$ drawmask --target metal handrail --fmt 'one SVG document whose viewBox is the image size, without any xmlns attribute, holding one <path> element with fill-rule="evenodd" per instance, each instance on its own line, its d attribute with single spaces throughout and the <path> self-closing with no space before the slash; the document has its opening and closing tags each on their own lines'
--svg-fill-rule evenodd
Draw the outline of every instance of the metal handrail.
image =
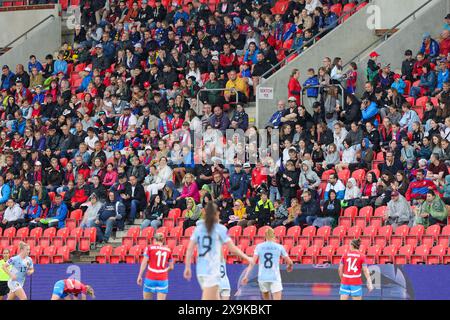
<svg viewBox="0 0 450 320">
<path fill-rule="evenodd" d="M 9 48 L 13 44 L 22 38 L 42 24 L 51 18 L 55 18 L 55 14 L 51 14 L 29 29 L 23 33 L 6 45 L 2 48 Z"/>
<path fill-rule="evenodd" d="M 344 94 L 345 90 L 341 84 L 331 84 L 327 85 L 314 85 L 303 87 L 301 93 L 301 101 L 305 101 L 304 99 L 304 95 L 305 91 L 312 88 L 316 88 L 321 89 L 319 88 L 334 87 L 339 87 L 341 90 L 341 94 L 337 93 L 339 94 L 337 95 L 341 97 L 341 104 L 342 108 L 345 104 L 344 99 Z M 304 103 L 303 104 L 304 106 Z"/>
<path fill-rule="evenodd" d="M 288 59 L 292 57 L 292 56 L 301 52 L 305 47 L 309 47 L 311 43 L 312 44 L 313 44 L 317 41 L 316 38 L 319 38 L 324 34 L 337 27 L 336 25 L 334 28 L 329 27 L 325 29 L 321 32 L 316 35 L 311 39 L 304 43 L 302 45 L 299 49 L 297 49 L 292 52 L 282 60 L 280 61 L 271 68 L 264 73 L 260 78 L 262 79 L 266 79 L 265 77 L 270 74 L 279 67 L 286 63 Z M 343 19 L 349 14 L 351 15 L 353 13 L 357 10 L 358 6 L 356 6 L 351 9 L 342 13 L 340 17 L 338 19 L 338 25 L 340 25 L 341 24 Z"/>
<path fill-rule="evenodd" d="M 216 88 L 211 89 L 203 88 L 204 89 L 200 89 L 197 93 L 197 106 L 199 106 L 200 97 L 200 93 L 202 92 L 213 91 L 232 91 L 235 93 L 236 99 L 236 105 L 238 102 L 238 92 L 236 88 Z"/>
<path fill-rule="evenodd" d="M 342 67 L 346 67 L 352 62 L 353 62 L 363 54 L 378 43 L 383 42 L 387 40 L 390 33 L 391 34 L 398 27 L 410 18 L 414 16 L 418 12 L 433 1 L 434 0 L 428 0 L 428 1 L 408 15 L 408 16 L 403 19 L 395 25 L 389 29 L 381 36 L 365 48 L 352 58 L 348 60 L 348 62 Z"/>
</svg>

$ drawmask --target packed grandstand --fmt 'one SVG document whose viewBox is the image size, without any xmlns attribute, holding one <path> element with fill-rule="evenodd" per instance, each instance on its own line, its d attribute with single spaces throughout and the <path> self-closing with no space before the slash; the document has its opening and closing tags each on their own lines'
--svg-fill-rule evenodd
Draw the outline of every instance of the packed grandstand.
<svg viewBox="0 0 450 320">
<path fill-rule="evenodd" d="M 138 263 L 155 233 L 164 233 L 175 262 L 183 263 L 189 239 L 208 202 L 213 201 L 220 207 L 220 219 L 237 245 L 249 256 L 263 239 L 267 226 L 274 227 L 275 235 L 295 263 L 309 264 L 338 263 L 353 239 L 361 239 L 361 249 L 371 264 L 450 263 L 448 213 L 450 202 L 450 84 L 448 67 L 450 62 L 450 15 L 446 15 L 443 30 L 423 30 L 421 51 L 397 52 L 404 57 L 403 65 L 394 67 L 374 50 L 365 70 L 324 52 L 323 64 L 310 66 L 307 82 L 299 83 L 299 71 L 291 67 L 285 57 L 297 56 L 311 39 L 319 40 L 368 4 L 364 1 L 325 0 L 267 1 L 263 0 L 205 1 L 60 1 L 63 10 L 80 5 L 81 19 L 70 42 L 41 60 L 29 51 L 30 61 L 2 67 L 1 87 L 0 180 L 0 251 L 8 249 L 13 256 L 22 240 L 30 245 L 32 261 L 41 264 L 85 261 L 101 263 Z M 280 68 L 292 68 L 292 76 L 275 113 L 258 128 L 245 109 L 253 107 L 259 82 Z M 258 133 L 279 130 L 279 142 L 262 143 Z M 243 142 L 228 138 L 227 129 L 243 129 Z M 244 262 L 224 249 L 226 263 Z M 362 88 L 357 88 L 357 77 L 367 81 Z M 276 152 L 280 158 L 267 161 Z M 18 5 L 12 2 L 3 2 L 3 6 Z M 266 157 L 253 157 L 258 152 Z"/>
</svg>

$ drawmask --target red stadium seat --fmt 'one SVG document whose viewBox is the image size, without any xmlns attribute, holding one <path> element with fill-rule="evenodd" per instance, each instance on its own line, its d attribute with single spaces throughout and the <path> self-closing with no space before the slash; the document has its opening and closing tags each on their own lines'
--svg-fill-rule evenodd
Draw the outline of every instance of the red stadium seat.
<svg viewBox="0 0 450 320">
<path fill-rule="evenodd" d="M 359 239 L 362 233 L 362 228 L 358 226 L 354 226 L 350 228 L 349 228 L 345 237 L 344 235 L 344 245 L 349 245 L 351 241 L 355 239 Z"/>
<path fill-rule="evenodd" d="M 325 182 L 328 182 L 329 177 L 331 174 L 335 174 L 337 172 L 333 169 L 328 170 L 324 171 L 322 175 L 321 180 Z"/>
<path fill-rule="evenodd" d="M 142 250 L 140 246 L 138 245 L 131 247 L 128 253 L 125 257 L 125 263 L 130 264 L 138 263 L 139 262 L 139 258 L 142 252 Z"/>
<path fill-rule="evenodd" d="M 357 182 L 358 186 L 361 187 L 365 179 L 366 173 L 367 172 L 363 169 L 360 169 L 353 171 L 352 176 Z"/>
<path fill-rule="evenodd" d="M 367 249 L 366 258 L 368 260 L 366 260 L 368 264 L 377 264 L 378 262 L 378 258 L 381 252 L 381 247 L 377 245 L 373 245 Z"/>
<path fill-rule="evenodd" d="M 180 263 L 184 262 L 185 252 L 185 248 L 183 245 L 179 245 L 175 247 L 172 253 L 172 256 L 175 263 Z"/>
<path fill-rule="evenodd" d="M 25 241 L 26 241 L 27 238 L 29 233 L 29 229 L 26 227 L 24 227 L 17 230 L 15 237 L 13 237 L 11 242 L 14 246 L 18 246 L 20 242 Z"/>
<path fill-rule="evenodd" d="M 53 262 L 54 264 L 58 264 L 65 263 L 70 261 L 70 252 L 68 247 L 66 246 L 62 246 L 57 248 L 57 252 L 56 253 L 53 257 Z"/>
<path fill-rule="evenodd" d="M 415 104 L 415 98 L 413 97 L 407 97 L 406 100 L 411 106 L 414 106 Z"/>
<path fill-rule="evenodd" d="M 345 226 L 348 228 L 350 228 L 352 226 L 354 218 L 355 218 L 358 212 L 358 208 L 356 206 L 352 206 L 345 209 L 344 212 L 343 216 L 339 217 L 339 226 Z"/>
<path fill-rule="evenodd" d="M 62 228 L 58 230 L 56 235 L 53 239 L 51 243 L 57 247 L 61 247 L 65 245 L 68 235 L 69 237 L 70 231 L 68 228 Z"/>
<path fill-rule="evenodd" d="M 320 252 L 320 256 L 319 254 L 316 259 L 316 263 L 319 264 L 331 263 L 332 259 L 332 255 L 333 256 L 336 249 L 334 246 L 326 246 L 328 247 L 323 247 Z"/>
<path fill-rule="evenodd" d="M 39 246 L 35 246 L 30 248 L 30 255 L 29 255 L 35 265 L 36 264 L 39 262 L 39 258 L 42 252 L 42 250 Z"/>
<path fill-rule="evenodd" d="M 9 246 L 10 246 L 12 240 L 8 237 L 0 237 L 0 248 L 5 248 Z"/>
<path fill-rule="evenodd" d="M 294 227 L 290 227 L 287 231 L 286 236 L 283 237 L 283 244 L 285 244 L 289 243 L 293 246 L 296 244 L 299 237 L 301 233 L 301 227 L 297 226 L 292 226 Z"/>
<path fill-rule="evenodd" d="M 438 243 L 439 245 L 443 245 L 445 247 L 449 247 L 450 239 L 450 225 L 448 225 L 443 228 L 441 233 L 438 237 Z M 427 232 L 428 234 L 428 230 L 430 227 L 427 228 Z M 424 239 L 427 235 L 426 235 L 422 238 Z"/>
<path fill-rule="evenodd" d="M 12 227 L 5 229 L 3 233 L 3 237 L 6 237 L 10 239 L 11 241 L 12 239 L 12 238 L 16 236 L 16 228 Z"/>
<path fill-rule="evenodd" d="M 437 245 L 431 249 L 431 251 L 429 255 L 427 255 L 426 259 L 426 263 L 429 264 L 439 264 L 443 262 L 444 255 L 446 254 L 446 247 L 439 245 Z"/>
<path fill-rule="evenodd" d="M 407 244 L 407 245 L 401 247 L 399 250 L 397 255 L 395 255 L 394 260 L 394 264 L 405 264 L 409 263 L 411 255 L 414 251 L 414 247 L 411 245 Z"/>
<path fill-rule="evenodd" d="M 35 244 L 37 243 L 41 236 L 42 236 L 43 230 L 41 227 L 38 227 L 31 230 L 28 237 L 26 238 L 26 242 L 30 244 L 31 242 Z"/>
<path fill-rule="evenodd" d="M 405 238 L 405 244 L 407 244 L 411 245 L 415 248 L 421 240 L 423 235 L 425 231 L 425 229 L 423 225 L 416 225 L 411 228 L 408 235 Z"/>
<path fill-rule="evenodd" d="M 331 12 L 335 13 L 339 18 L 341 16 L 343 9 L 342 4 L 338 3 L 333 5 L 330 8 L 330 12 Z"/>
<path fill-rule="evenodd" d="M 351 2 L 346 4 L 345 4 L 342 11 L 342 14 L 350 14 L 350 15 L 354 13 L 357 9 L 355 9 L 356 5 L 355 3 Z"/>
<path fill-rule="evenodd" d="M 156 233 L 160 233 L 163 234 L 164 237 L 168 237 L 167 236 L 169 232 L 171 230 L 166 227 L 161 227 L 157 229 L 156 232 Z"/>
<path fill-rule="evenodd" d="M 339 264 L 341 259 L 343 255 L 347 253 L 349 249 L 349 246 L 345 245 L 337 248 L 335 253 L 332 257 L 332 264 Z"/>
<path fill-rule="evenodd" d="M 110 245 L 106 245 L 101 248 L 98 255 L 96 257 L 96 262 L 102 264 L 104 264 L 109 263 L 110 259 L 110 257 L 113 251 L 113 247 Z"/>
<path fill-rule="evenodd" d="M 394 261 L 394 256 L 397 252 L 398 251 L 398 247 L 395 245 L 389 245 L 383 249 L 383 253 L 379 256 L 378 263 L 381 264 L 393 263 Z"/>
<path fill-rule="evenodd" d="M 122 245 L 124 245 L 127 249 L 128 250 L 135 244 L 140 233 L 140 228 L 138 227 L 130 227 L 132 228 L 128 229 L 127 234 L 126 236 L 122 238 Z"/>
<path fill-rule="evenodd" d="M 320 253 L 320 248 L 316 246 L 312 246 L 307 248 L 304 254 L 301 258 L 301 263 L 304 264 L 315 264 L 317 255 Z"/>
<path fill-rule="evenodd" d="M 240 226 L 233 226 L 228 230 L 228 234 L 232 239 L 236 241 L 241 236 L 242 232 L 242 227 Z"/>
<path fill-rule="evenodd" d="M 345 169 L 338 172 L 338 175 L 339 181 L 340 179 L 345 186 L 347 182 L 350 177 L 351 173 L 349 169 Z"/>
<path fill-rule="evenodd" d="M 427 96 L 422 97 L 418 98 L 415 102 L 415 106 L 421 107 L 423 112 L 424 109 L 425 111 L 426 104 L 429 100 L 429 97 Z"/>
<path fill-rule="evenodd" d="M 387 210 L 387 206 L 383 206 L 375 209 L 374 216 L 370 218 L 370 224 L 373 225 L 380 227 L 382 226 L 386 210 Z"/>
<path fill-rule="evenodd" d="M 56 228 L 54 227 L 46 229 L 45 229 L 43 234 L 41 238 L 39 240 L 39 245 L 44 248 L 50 246 L 51 243 L 53 239 L 56 235 Z"/>
<path fill-rule="evenodd" d="M 281 241 L 284 237 L 286 235 L 286 231 L 287 231 L 285 226 L 277 226 L 279 227 L 275 227 L 274 230 L 275 237 L 281 242 Z"/>
<path fill-rule="evenodd" d="M 397 227 L 397 228 L 394 235 L 391 236 L 391 239 L 390 244 L 392 245 L 396 245 L 397 247 L 398 248 L 402 246 L 405 239 L 409 232 L 409 226 L 405 225 L 404 225 Z"/>
<path fill-rule="evenodd" d="M 92 242 L 93 243 L 95 243 L 96 239 L 96 228 L 89 228 L 85 229 L 83 237 L 79 238 L 79 243 L 78 250 L 81 252 L 86 252 L 90 251 Z"/>
<path fill-rule="evenodd" d="M 140 247 L 148 245 L 150 243 L 154 233 L 154 228 L 152 227 L 147 227 L 141 231 L 141 236 L 138 236 L 136 241 L 138 245 L 142 246 Z"/>
<path fill-rule="evenodd" d="M 368 226 L 363 229 L 363 233 L 360 238 L 361 240 L 361 244 L 363 244 L 367 246 L 368 247 L 372 245 L 372 242 L 377 233 L 378 229 L 378 227 L 376 226 Z"/>
<path fill-rule="evenodd" d="M 247 247 L 245 251 L 245 254 L 249 256 L 249 257 L 253 257 L 254 255 L 255 250 L 256 246 L 254 245 Z M 247 264 L 249 263 L 245 260 L 243 261 L 239 258 L 239 259 L 243 264 Z"/>
<path fill-rule="evenodd" d="M 369 222 L 373 214 L 373 209 L 371 206 L 367 206 L 360 209 L 358 215 L 354 220 L 356 225 L 360 226 L 362 228 L 366 227 L 366 226 Z"/>
<path fill-rule="evenodd" d="M 440 225 L 436 224 L 430 226 L 426 228 L 425 234 L 422 235 L 421 240 L 421 244 L 426 244 L 430 246 L 428 247 L 433 247 L 434 243 L 438 241 L 439 235 L 441 231 Z M 444 226 L 443 231 L 443 233 L 445 228 Z M 450 233 L 450 228 L 449 231 Z"/>
<path fill-rule="evenodd" d="M 346 233 L 347 228 L 344 226 L 339 226 L 334 228 L 332 234 L 329 238 L 328 243 L 328 245 L 332 245 L 336 247 L 340 246 L 341 244 L 341 242 Z"/>
<path fill-rule="evenodd" d="M 411 255 L 411 264 L 416 264 L 425 263 L 426 261 L 426 257 L 428 254 L 430 250 L 430 247 L 426 245 L 421 245 L 416 248 L 414 253 L 415 254 Z"/>
<path fill-rule="evenodd" d="M 291 248 L 289 255 L 293 262 L 296 263 L 300 263 L 302 255 L 303 255 L 304 251 L 305 250 L 303 246 L 295 246 Z"/>
<path fill-rule="evenodd" d="M 316 228 L 313 226 L 309 226 L 305 228 L 304 228 L 302 232 L 302 234 L 298 239 L 298 244 L 307 247 L 311 243 L 312 239 L 315 235 L 316 231 Z"/>
<path fill-rule="evenodd" d="M 392 235 L 392 226 L 388 225 L 389 226 L 384 226 L 380 228 L 379 229 L 378 234 L 379 235 L 375 236 L 374 243 L 378 245 L 382 248 L 388 243 L 389 243 Z"/>
<path fill-rule="evenodd" d="M 288 7 L 289 3 L 289 1 L 277 1 L 274 6 L 271 10 L 272 14 L 276 15 L 277 14 L 283 15 L 286 11 Z"/>
<path fill-rule="evenodd" d="M 368 5 L 368 2 L 363 2 L 357 6 L 356 11 L 358 11 Z"/>
<path fill-rule="evenodd" d="M 53 259 L 53 257 L 56 253 L 56 251 L 57 251 L 55 246 L 49 246 L 45 248 L 44 249 L 43 254 L 39 257 L 38 262 L 39 260 L 39 264 L 48 264 L 52 263 Z"/>
<path fill-rule="evenodd" d="M 329 237 L 331 233 L 331 227 L 327 226 L 322 226 L 324 227 L 320 227 L 317 231 L 316 236 L 313 236 L 313 243 L 311 244 L 321 247 L 323 247 L 326 242 L 327 242 Z"/>
<path fill-rule="evenodd" d="M 126 253 L 127 253 L 127 249 L 124 245 L 114 248 L 113 252 L 110 257 L 110 263 L 113 264 L 117 264 L 123 261 L 124 261 Z"/>
<path fill-rule="evenodd" d="M 254 237 L 256 234 L 257 230 L 256 226 L 247 226 L 243 231 L 243 233 L 240 239 L 246 238 L 252 241 Z"/>
</svg>

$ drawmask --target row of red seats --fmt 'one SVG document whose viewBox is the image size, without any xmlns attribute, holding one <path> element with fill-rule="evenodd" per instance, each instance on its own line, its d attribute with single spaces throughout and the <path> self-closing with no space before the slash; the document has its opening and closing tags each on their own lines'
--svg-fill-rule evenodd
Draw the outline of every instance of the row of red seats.
<svg viewBox="0 0 450 320">
<path fill-rule="evenodd" d="M 80 228 L 75 228 L 71 230 L 67 228 L 62 228 L 58 230 L 55 228 L 49 228 L 43 231 L 40 227 L 30 230 L 25 227 L 17 230 L 13 227 L 6 229 L 1 236 L 1 228 L 0 230 L 0 247 L 3 251 L 4 248 L 17 248 L 20 242 L 24 242 L 30 245 L 31 250 L 36 247 L 43 250 L 49 247 L 55 247 L 57 250 L 62 247 L 66 247 L 70 254 L 75 251 L 84 252 L 89 252 L 95 243 L 96 241 L 96 228 L 87 228 L 84 230 Z"/>
<path fill-rule="evenodd" d="M 44 247 L 45 246 L 30 246 L 30 257 L 34 264 L 58 264 L 70 262 L 70 250 L 69 246 L 60 246 L 52 245 Z M 8 249 L 10 252 L 10 256 L 18 254 L 19 249 L 17 245 L 11 245 L 1 249 Z"/>
</svg>

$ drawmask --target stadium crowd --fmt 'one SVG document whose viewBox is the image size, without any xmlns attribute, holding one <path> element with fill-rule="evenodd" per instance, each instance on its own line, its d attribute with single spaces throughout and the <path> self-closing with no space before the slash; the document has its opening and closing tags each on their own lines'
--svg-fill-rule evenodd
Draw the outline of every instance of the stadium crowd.
<svg viewBox="0 0 450 320">
<path fill-rule="evenodd" d="M 350 1 L 291 0 L 283 14 L 273 14 L 278 3 L 258 0 L 220 1 L 213 13 L 208 5 L 196 0 L 181 6 L 164 7 L 160 0 L 151 5 L 144 0 L 139 3 L 120 1 L 105 6 L 105 1 L 84 1 L 81 6 L 82 20 L 76 27 L 73 44 L 66 44 L 54 55 L 48 54 L 43 62 L 31 55 L 28 65 L 3 66 L 1 81 L 2 96 L 0 146 L 0 227 L 63 227 L 70 210 L 83 209 L 82 227 L 98 227 L 97 240 L 108 242 L 114 227 L 122 231 L 126 223 L 133 224 L 136 218 L 144 218 L 141 228 L 159 227 L 171 208 L 182 208 L 185 228 L 195 225 L 208 201 L 216 201 L 221 209 L 221 222 L 229 226 L 336 225 L 342 208 L 387 205 L 386 223 L 394 225 L 448 223 L 446 203 L 450 205 L 450 178 L 447 166 L 450 162 L 450 137 L 449 28 L 447 23 L 439 42 L 425 33 L 422 48 L 415 56 L 408 49 L 401 71 L 391 70 L 389 63 L 373 51 L 366 71 L 358 70 L 353 62 L 346 68 L 341 58 L 324 58 L 322 67 L 308 70 L 308 80 L 302 84 L 298 83 L 299 71 L 293 70 L 287 91 L 287 103 L 279 100 L 277 112 L 269 119 L 266 129 L 280 129 L 280 142 L 269 144 L 262 154 L 268 156 L 277 148 L 281 159 L 274 164 L 261 158 L 256 161 L 225 161 L 228 151 L 253 154 L 262 148 L 257 142 L 258 128 L 251 126 L 245 107 L 253 99 L 259 79 L 289 52 L 302 50 L 302 43 L 334 28 L 339 22 L 338 15 L 329 9 L 336 3 L 344 5 Z M 221 138 L 227 129 L 243 129 L 246 133 L 247 144 Z M 355 96 L 357 77 L 368 77 L 362 97 Z M 201 132 L 202 154 L 193 151 L 197 137 L 193 132 Z M 411 102 L 426 96 L 422 112 Z M 202 91 L 197 102 L 197 94 L 201 88 L 229 90 Z M 357 177 L 350 177 L 356 169 L 363 173 Z M 301 96 L 302 87 L 306 89 L 305 102 Z M 314 112 L 309 114 L 305 106 L 310 106 Z M 290 40 L 291 49 L 282 45 Z M 343 94 L 345 105 L 339 104 Z"/>
</svg>

